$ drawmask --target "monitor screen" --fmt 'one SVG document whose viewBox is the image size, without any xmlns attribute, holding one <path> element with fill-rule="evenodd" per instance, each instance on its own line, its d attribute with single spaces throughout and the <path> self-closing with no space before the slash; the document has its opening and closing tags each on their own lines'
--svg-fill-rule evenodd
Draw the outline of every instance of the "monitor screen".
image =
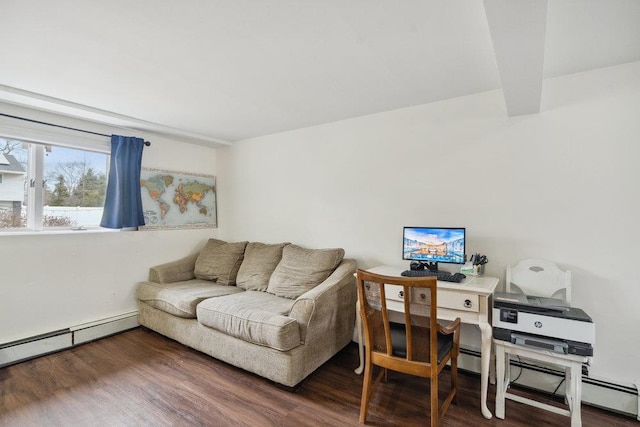
<svg viewBox="0 0 640 427">
<path fill-rule="evenodd" d="M 403 232 L 403 259 L 415 261 L 463 264 L 465 259 L 465 228 L 449 228 L 421 227 L 404 227 Z"/>
</svg>

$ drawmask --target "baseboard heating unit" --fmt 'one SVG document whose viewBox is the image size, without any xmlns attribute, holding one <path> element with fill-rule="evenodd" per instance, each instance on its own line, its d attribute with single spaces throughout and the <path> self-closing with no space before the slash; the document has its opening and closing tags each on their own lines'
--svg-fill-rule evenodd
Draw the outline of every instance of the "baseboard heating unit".
<svg viewBox="0 0 640 427">
<path fill-rule="evenodd" d="M 6 366 L 26 360 L 62 350 L 105 337 L 139 326 L 137 319 L 137 311 L 125 314 L 50 332 L 11 342 L 0 345 L 0 368 Z"/>
</svg>

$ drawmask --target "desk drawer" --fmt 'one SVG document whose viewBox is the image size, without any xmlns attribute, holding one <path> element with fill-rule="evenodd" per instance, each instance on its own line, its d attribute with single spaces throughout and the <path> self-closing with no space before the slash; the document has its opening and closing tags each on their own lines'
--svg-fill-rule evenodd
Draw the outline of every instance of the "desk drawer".
<svg viewBox="0 0 640 427">
<path fill-rule="evenodd" d="M 400 301 L 404 301 L 404 295 L 403 286 L 395 285 L 385 284 L 385 295 L 387 300 Z"/>
<path fill-rule="evenodd" d="M 450 292 L 443 290 L 438 290 L 438 307 L 456 310 L 475 312 L 479 312 L 479 299 L 478 295 L 463 294 L 455 292 Z M 411 303 L 430 305 L 430 295 L 423 290 L 414 288 Z"/>
<path fill-rule="evenodd" d="M 479 296 L 471 294 L 463 294 L 454 292 L 438 291 L 438 307 L 474 312 L 479 312 Z"/>
<path fill-rule="evenodd" d="M 442 308 L 473 312 L 479 312 L 479 296 L 472 294 L 465 294 L 453 291 L 438 290 L 438 306 Z M 385 292 L 387 300 L 395 301 L 404 302 L 404 294 L 402 286 L 385 284 Z M 426 292 L 420 289 L 413 289 L 410 301 L 412 303 L 419 304 L 430 305 L 430 295 Z"/>
</svg>

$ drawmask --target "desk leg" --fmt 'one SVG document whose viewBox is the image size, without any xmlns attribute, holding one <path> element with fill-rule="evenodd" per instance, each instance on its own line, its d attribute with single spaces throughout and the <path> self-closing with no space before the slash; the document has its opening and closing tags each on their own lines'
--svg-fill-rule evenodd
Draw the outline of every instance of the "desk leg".
<svg viewBox="0 0 640 427">
<path fill-rule="evenodd" d="M 496 396 L 495 413 L 497 418 L 501 419 L 505 419 L 505 394 L 509 380 L 508 378 L 509 372 L 509 364 L 505 362 L 505 348 L 500 344 L 496 344 L 495 348 L 496 370 Z M 507 358 L 508 360 L 508 353 Z"/>
<path fill-rule="evenodd" d="M 487 405 L 487 400 L 489 377 L 489 373 L 491 354 L 492 332 L 491 326 L 487 323 L 481 322 L 479 326 L 481 333 L 481 340 L 482 344 L 481 353 L 481 412 L 486 419 L 492 419 L 492 414 Z"/>
<path fill-rule="evenodd" d="M 356 304 L 356 327 L 358 340 L 359 362 L 359 366 L 353 371 L 359 375 L 363 373 L 364 367 L 364 351 L 362 325 L 362 320 L 360 316 L 359 301 Z"/>
</svg>

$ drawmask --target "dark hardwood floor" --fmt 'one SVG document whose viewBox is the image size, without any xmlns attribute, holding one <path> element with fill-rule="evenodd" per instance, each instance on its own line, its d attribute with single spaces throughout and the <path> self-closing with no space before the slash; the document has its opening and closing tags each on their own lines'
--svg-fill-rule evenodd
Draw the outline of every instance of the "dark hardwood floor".
<svg viewBox="0 0 640 427">
<path fill-rule="evenodd" d="M 278 388 L 271 382 L 211 358 L 176 342 L 144 329 L 136 329 L 71 349 L 0 369 L 0 426 L 359 426 L 358 419 L 362 378 L 352 373 L 357 361 L 357 347 L 353 343 L 305 380 L 294 393 Z M 374 426 L 413 426 L 428 425 L 428 384 L 426 380 L 390 373 L 388 383 L 380 385 L 370 407 L 368 424 Z M 441 425 L 448 426 L 569 426 L 568 418 L 510 401 L 507 402 L 507 419 L 483 419 L 479 409 L 479 376 L 460 372 L 459 404 L 451 406 Z M 583 426 L 638 426 L 636 420 L 583 405 Z M 489 407 L 493 412 L 495 388 L 490 386 Z M 442 388 L 448 385 L 448 373 L 444 373 Z"/>
</svg>

